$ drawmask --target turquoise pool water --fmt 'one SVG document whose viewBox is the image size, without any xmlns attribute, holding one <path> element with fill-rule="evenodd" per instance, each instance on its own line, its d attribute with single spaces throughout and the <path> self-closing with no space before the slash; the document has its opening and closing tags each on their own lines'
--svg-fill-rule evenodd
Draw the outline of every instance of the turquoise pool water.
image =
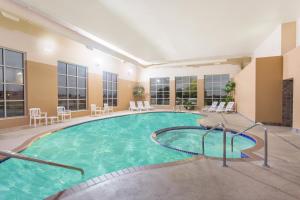
<svg viewBox="0 0 300 200">
<path fill-rule="evenodd" d="M 187 151 L 194 153 L 203 154 L 202 147 L 202 136 L 205 134 L 206 130 L 202 129 L 190 129 L 186 129 L 176 130 L 170 130 L 160 134 L 157 136 L 156 140 L 161 144 L 169 146 L 169 147 Z M 204 151 L 205 156 L 221 158 L 223 155 L 223 131 L 213 131 L 205 136 L 205 153 Z M 234 140 L 234 145 L 233 152 L 231 152 L 231 148 L 230 143 L 231 138 L 234 134 L 230 132 L 226 132 L 226 158 L 240 158 L 245 155 L 241 155 L 241 150 L 249 148 L 255 146 L 255 141 L 241 136 L 237 136 Z"/>
<path fill-rule="evenodd" d="M 198 125 L 197 120 L 203 116 L 193 114 L 183 113 L 160 112 L 162 113 L 153 113 L 130 115 L 112 118 L 90 122 L 64 129 L 42 138 L 34 143 L 22 153 L 29 156 L 61 163 L 80 167 L 85 170 L 85 175 L 81 176 L 78 172 L 60 168 L 14 159 L 12 158 L 0 163 L 0 199 L 20 199 L 25 200 L 42 199 L 57 192 L 94 177 L 107 173 L 130 167 L 170 162 L 185 159 L 191 157 L 190 155 L 165 148 L 153 142 L 150 137 L 151 133 L 159 129 L 175 126 L 193 126 Z M 192 144 L 193 147 L 187 144 L 183 145 L 183 139 L 178 144 L 185 148 L 196 148 L 198 144 Z M 198 140 L 196 134 L 184 134 L 190 137 L 194 137 Z M 235 143 L 235 147 L 239 147 L 238 138 Z"/>
</svg>

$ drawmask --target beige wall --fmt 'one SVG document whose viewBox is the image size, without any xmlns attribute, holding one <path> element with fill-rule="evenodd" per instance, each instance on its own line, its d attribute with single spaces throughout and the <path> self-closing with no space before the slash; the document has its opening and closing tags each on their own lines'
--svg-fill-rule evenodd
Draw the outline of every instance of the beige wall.
<svg viewBox="0 0 300 200">
<path fill-rule="evenodd" d="M 255 121 L 256 111 L 256 62 L 254 59 L 250 64 L 245 67 L 241 72 L 234 77 L 234 80 L 236 83 L 235 100 L 237 104 L 237 111 L 244 116 L 250 119 L 251 120 Z"/>
<path fill-rule="evenodd" d="M 84 111 L 74 111 L 71 117 L 78 117 L 90 114 L 89 105 L 95 103 L 101 106 L 103 105 L 102 92 L 102 72 L 105 71 L 116 73 L 118 74 L 118 106 L 113 110 L 121 110 L 128 109 L 129 100 L 132 99 L 132 87 L 137 83 L 137 77 L 140 72 L 141 68 L 132 64 L 108 55 L 98 50 L 89 50 L 82 44 L 69 39 L 63 36 L 49 31 L 36 25 L 30 23 L 22 19 L 18 22 L 7 19 L 0 15 L 0 34 L 1 32 L 0 43 L 1 47 L 23 51 L 26 55 L 25 99 L 26 103 L 25 108 L 27 114 L 29 108 L 35 107 L 39 107 L 50 116 L 56 115 L 56 109 L 58 102 L 57 79 L 57 61 L 64 61 L 70 63 L 74 63 L 88 67 L 88 86 L 87 103 L 88 109 Z M 28 122 L 28 115 L 22 117 L 4 118 L 0 118 L 0 129 L 27 124 Z"/>
<path fill-rule="evenodd" d="M 57 74 L 57 67 L 49 65 L 32 61 L 27 61 L 26 71 L 26 75 L 27 79 L 26 82 L 26 96 L 27 104 L 28 108 L 32 108 L 37 107 L 41 108 L 41 110 L 48 113 L 48 115 L 56 115 L 56 108 L 58 103 Z"/>
<path fill-rule="evenodd" d="M 282 24 L 281 44 L 281 51 L 282 55 L 283 55 L 296 47 L 296 39 L 297 41 L 296 34 L 296 22 L 288 22 L 290 23 L 286 23 Z"/>
<path fill-rule="evenodd" d="M 26 99 L 25 97 L 26 104 L 26 113 L 28 113 L 28 108 L 39 107 L 43 112 L 47 112 L 48 116 L 52 116 L 56 115 L 56 108 L 58 103 L 57 74 L 57 67 L 50 65 L 36 62 L 32 61 L 27 61 L 26 68 Z M 87 103 L 88 109 L 84 111 L 76 111 L 72 112 L 72 117 L 76 117 L 85 116 L 90 114 L 89 107 L 90 104 L 96 104 L 102 107 L 103 101 L 102 94 L 103 96 L 102 85 L 102 78 L 100 74 L 94 73 L 88 73 L 88 88 Z M 128 109 L 129 102 L 132 98 L 132 89 L 136 84 L 136 82 L 128 80 L 118 79 L 119 82 L 118 87 L 118 106 L 114 108 L 115 111 L 124 110 Z M 28 115 L 23 117 L 18 117 L 12 118 L 0 119 L 0 128 L 6 128 L 28 124 L 29 122 Z"/>
<path fill-rule="evenodd" d="M 198 79 L 197 88 L 197 105 L 199 109 L 202 109 L 204 106 L 204 79 Z"/>
<path fill-rule="evenodd" d="M 294 84 L 293 97 L 293 128 L 295 128 L 300 129 L 300 47 L 299 47 L 292 50 L 286 54 L 284 55 L 283 74 L 283 79 L 285 80 L 289 79 L 293 79 Z"/>
<path fill-rule="evenodd" d="M 267 123 L 282 124 L 282 90 L 283 60 L 282 56 L 278 56 L 274 57 L 258 58 L 256 60 L 256 121 Z"/>
<path fill-rule="evenodd" d="M 236 81 L 236 95 L 235 99 L 237 104 L 237 111 L 246 117 L 254 121 L 259 122 L 275 124 L 280 124 L 282 121 L 282 72 L 283 65 L 281 56 L 274 57 L 256 58 L 233 79 Z"/>
</svg>

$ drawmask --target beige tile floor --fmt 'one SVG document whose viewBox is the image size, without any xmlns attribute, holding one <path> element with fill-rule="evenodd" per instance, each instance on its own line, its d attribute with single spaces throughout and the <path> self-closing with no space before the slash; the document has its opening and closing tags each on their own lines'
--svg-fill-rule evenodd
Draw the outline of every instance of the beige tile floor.
<svg viewBox="0 0 300 200">
<path fill-rule="evenodd" d="M 174 199 L 195 200 L 202 199 L 215 200 L 219 199 L 230 200 L 258 200 L 262 199 L 267 200 L 279 200 L 300 199 L 300 134 L 287 127 L 268 126 L 270 131 L 269 136 L 269 160 L 270 168 L 266 168 L 262 167 L 262 161 L 254 161 L 228 162 L 229 167 L 224 168 L 219 160 L 204 159 L 174 166 L 146 170 L 120 176 L 93 186 L 65 197 L 62 199 L 116 199 L 120 200 L 135 199 Z M 38 133 L 90 120 L 97 119 L 90 117 L 82 117 L 62 124 L 58 124 L 46 127 L 39 127 L 34 129 L 24 128 L 20 130 L 6 130 L 0 134 L 0 149 L 12 149 L 27 139 Z M 208 117 L 201 121 L 208 125 L 212 125 L 219 121 L 223 121 L 227 127 L 238 129 L 244 128 L 253 123 L 238 114 L 218 114 L 208 113 Z M 255 128 L 251 133 L 263 138 L 263 131 L 259 128 Z M 259 149 L 256 153 L 263 156 L 263 149 Z M 125 114 L 128 112 L 118 112 L 113 115 Z"/>
</svg>

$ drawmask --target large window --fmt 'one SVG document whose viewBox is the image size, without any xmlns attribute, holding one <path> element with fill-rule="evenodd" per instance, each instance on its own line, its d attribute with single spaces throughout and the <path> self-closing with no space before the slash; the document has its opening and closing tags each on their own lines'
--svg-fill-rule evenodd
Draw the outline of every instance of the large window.
<svg viewBox="0 0 300 200">
<path fill-rule="evenodd" d="M 170 101 L 170 83 L 169 78 L 151 78 L 150 81 L 150 87 L 151 101 L 150 99 L 151 104 L 158 105 L 169 105 Z"/>
<path fill-rule="evenodd" d="M 23 53 L 10 50 L 4 48 L 0 48 L 0 116 L 1 118 L 5 117 L 22 116 L 24 115 L 24 55 Z"/>
<path fill-rule="evenodd" d="M 176 105 L 183 105 L 187 102 L 190 101 L 193 105 L 197 105 L 197 76 L 187 76 L 183 77 L 175 77 L 176 93 Z"/>
<path fill-rule="evenodd" d="M 117 87 L 118 79 L 117 74 L 112 73 L 108 72 L 103 72 L 103 104 L 107 103 L 110 106 L 117 106 Z"/>
<path fill-rule="evenodd" d="M 65 108 L 71 110 L 75 111 L 78 110 L 86 110 L 87 108 L 87 67 L 85 67 L 73 64 L 70 64 L 62 62 L 58 62 L 58 105 L 61 106 L 65 106 Z"/>
<path fill-rule="evenodd" d="M 224 90 L 225 88 L 225 86 L 229 80 L 229 75 L 227 74 L 224 74 L 220 75 L 206 75 L 204 76 L 205 84 L 205 105 L 212 105 L 210 104 L 214 101 L 219 101 L 217 102 L 224 101 L 226 97 L 226 94 Z"/>
</svg>

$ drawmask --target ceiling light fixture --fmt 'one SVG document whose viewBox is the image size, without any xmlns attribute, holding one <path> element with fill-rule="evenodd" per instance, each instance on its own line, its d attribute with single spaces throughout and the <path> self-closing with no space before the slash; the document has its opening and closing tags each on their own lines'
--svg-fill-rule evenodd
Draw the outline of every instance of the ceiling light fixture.
<svg viewBox="0 0 300 200">
<path fill-rule="evenodd" d="M 132 60 L 144 66 L 153 64 L 149 62 L 137 57 L 122 49 L 88 32 L 70 23 L 60 19 L 58 17 L 52 16 L 42 11 L 41 10 L 28 5 L 27 1 L 23 0 L 12 0 L 14 3 L 27 9 L 36 14 L 45 18 L 66 28 L 75 32 L 80 35 L 107 48 L 115 52 Z"/>
<path fill-rule="evenodd" d="M 13 15 L 3 11 L 1 11 L 2 16 L 3 16 L 11 20 L 18 22 L 20 21 L 20 18 L 17 17 Z"/>
</svg>

